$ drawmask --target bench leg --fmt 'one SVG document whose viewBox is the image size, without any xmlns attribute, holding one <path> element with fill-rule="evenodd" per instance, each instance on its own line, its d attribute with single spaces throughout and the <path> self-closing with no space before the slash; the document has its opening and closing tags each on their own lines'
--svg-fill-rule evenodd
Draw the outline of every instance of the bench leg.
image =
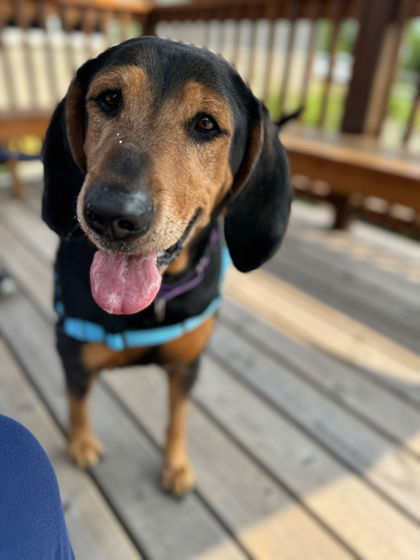
<svg viewBox="0 0 420 560">
<path fill-rule="evenodd" d="M 23 183 L 20 178 L 18 172 L 18 161 L 15 159 L 10 159 L 7 163 L 11 176 L 12 180 L 12 193 L 14 197 L 19 198 L 23 198 Z"/>
<path fill-rule="evenodd" d="M 355 206 L 352 202 L 350 196 L 336 194 L 330 195 L 330 201 L 334 208 L 335 212 L 334 221 L 332 225 L 332 229 L 344 230 L 348 228 L 354 216 L 355 210 Z"/>
</svg>

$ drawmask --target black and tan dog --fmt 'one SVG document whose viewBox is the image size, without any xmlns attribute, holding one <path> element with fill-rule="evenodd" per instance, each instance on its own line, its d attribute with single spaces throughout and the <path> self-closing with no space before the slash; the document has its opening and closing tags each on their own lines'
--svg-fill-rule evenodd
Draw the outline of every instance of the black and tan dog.
<svg viewBox="0 0 420 560">
<path fill-rule="evenodd" d="M 61 238 L 56 261 L 57 345 L 66 374 L 70 417 L 70 455 L 81 468 L 95 464 L 103 450 L 90 425 L 87 398 L 99 370 L 139 363 L 158 363 L 167 371 L 169 382 L 169 417 L 163 477 L 163 487 L 179 496 L 193 487 L 194 475 L 186 453 L 186 421 L 188 393 L 197 374 L 198 362 L 213 330 L 223 264 L 218 223 L 224 218 L 224 234 L 233 264 L 243 272 L 257 268 L 277 250 L 287 225 L 292 195 L 286 156 L 279 141 L 277 126 L 271 121 L 266 110 L 227 62 L 207 50 L 150 37 L 130 40 L 83 64 L 51 120 L 44 147 L 45 187 L 42 210 L 45 221 Z"/>
</svg>

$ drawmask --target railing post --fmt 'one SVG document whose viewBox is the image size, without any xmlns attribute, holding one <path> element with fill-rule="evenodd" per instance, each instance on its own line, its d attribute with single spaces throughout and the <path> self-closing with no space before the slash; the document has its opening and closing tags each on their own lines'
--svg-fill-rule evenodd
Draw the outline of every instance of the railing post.
<svg viewBox="0 0 420 560">
<path fill-rule="evenodd" d="M 144 20 L 142 34 L 150 36 L 151 35 L 155 35 L 156 33 L 156 26 L 158 22 L 155 12 L 152 9 L 147 15 Z"/>
<path fill-rule="evenodd" d="M 399 0 L 369 0 L 362 3 L 362 12 L 360 22 L 360 27 L 354 53 L 354 65 L 343 118 L 341 131 L 351 133 L 359 133 L 364 132 L 368 117 L 372 98 L 375 88 L 375 80 L 386 34 L 390 23 L 396 16 Z"/>
<path fill-rule="evenodd" d="M 364 126 L 364 133 L 374 136 L 380 135 L 386 114 L 389 97 L 394 80 L 399 67 L 399 63 L 398 59 L 404 30 L 412 5 L 412 0 L 400 0 L 398 3 L 397 12 L 387 29 L 378 63 L 368 109 L 367 115 Z"/>
</svg>

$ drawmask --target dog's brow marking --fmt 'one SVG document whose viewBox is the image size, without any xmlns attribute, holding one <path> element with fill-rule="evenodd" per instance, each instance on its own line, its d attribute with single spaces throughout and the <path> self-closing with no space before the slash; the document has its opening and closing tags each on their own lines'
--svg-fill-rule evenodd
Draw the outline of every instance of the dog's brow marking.
<svg viewBox="0 0 420 560">
<path fill-rule="evenodd" d="M 198 112 L 206 111 L 212 114 L 223 128 L 232 131 L 232 117 L 229 107 L 222 97 L 195 81 L 188 81 L 177 95 L 171 98 L 166 98 L 159 111 L 155 125 L 162 135 L 162 148 L 157 150 L 154 157 L 155 177 L 163 187 L 162 191 L 161 206 L 168 218 L 162 224 L 168 237 L 177 238 L 179 228 L 176 224 L 186 223 L 197 208 L 201 209 L 200 219 L 191 234 L 193 238 L 197 228 L 207 223 L 212 211 L 223 198 L 230 187 L 233 179 L 229 161 L 229 154 L 231 135 L 217 138 L 215 142 L 211 142 L 201 146 L 190 138 L 186 125 Z M 180 272 L 186 264 L 185 250 L 171 266 L 171 271 Z"/>
<path fill-rule="evenodd" d="M 191 80 L 183 88 L 181 94 L 181 101 L 192 117 L 199 112 L 209 112 L 217 119 L 221 128 L 231 132 L 232 128 L 232 116 L 227 104 L 220 95 L 201 84 L 195 81 Z"/>
</svg>

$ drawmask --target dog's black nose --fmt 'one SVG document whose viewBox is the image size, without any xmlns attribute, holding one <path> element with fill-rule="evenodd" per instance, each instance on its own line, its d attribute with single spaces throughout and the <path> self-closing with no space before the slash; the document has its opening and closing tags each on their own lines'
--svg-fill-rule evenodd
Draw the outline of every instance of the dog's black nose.
<svg viewBox="0 0 420 560">
<path fill-rule="evenodd" d="M 102 236 L 114 241 L 126 241 L 144 235 L 149 229 L 153 220 L 154 210 L 151 198 L 144 190 L 127 193 L 123 192 L 111 186 L 94 184 L 88 190 L 85 200 L 84 216 L 89 227 Z"/>
</svg>

